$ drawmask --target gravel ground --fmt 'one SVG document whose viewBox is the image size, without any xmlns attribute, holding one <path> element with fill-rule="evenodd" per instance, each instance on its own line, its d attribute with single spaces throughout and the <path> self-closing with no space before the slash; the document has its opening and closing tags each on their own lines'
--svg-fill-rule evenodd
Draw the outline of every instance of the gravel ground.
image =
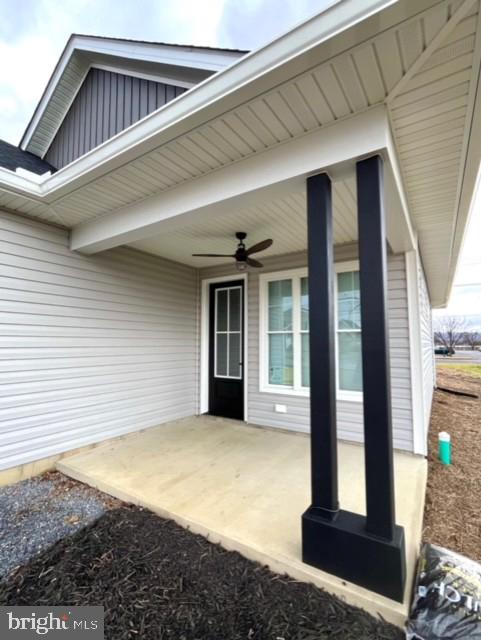
<svg viewBox="0 0 481 640">
<path fill-rule="evenodd" d="M 118 506 L 119 502 L 89 487 L 73 481 L 57 472 L 50 472 L 40 476 L 0 488 L 0 580 L 4 579 L 13 569 L 26 563 L 59 540 L 90 524 L 100 517 L 109 509 Z"/>
</svg>

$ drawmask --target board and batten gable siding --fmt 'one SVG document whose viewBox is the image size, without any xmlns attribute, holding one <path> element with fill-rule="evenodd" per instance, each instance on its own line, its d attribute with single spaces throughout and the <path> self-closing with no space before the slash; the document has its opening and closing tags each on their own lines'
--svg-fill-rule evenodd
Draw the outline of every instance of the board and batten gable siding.
<svg viewBox="0 0 481 640">
<path fill-rule="evenodd" d="M 419 261 L 418 271 L 419 289 L 419 307 L 421 338 L 423 388 L 424 402 L 423 401 L 424 411 L 425 434 L 427 434 L 429 426 L 435 381 L 434 343 L 432 317 L 432 309 L 428 290 L 422 265 Z"/>
<path fill-rule="evenodd" d="M 127 248 L 115 249 L 96 256 L 83 256 L 69 251 L 67 231 L 0 211 L 0 469 L 5 469 L 196 413 L 198 383 L 195 362 L 197 351 L 197 274 L 195 269 Z"/>
<path fill-rule="evenodd" d="M 248 317 L 248 421 L 253 424 L 290 429 L 305 432 L 309 431 L 310 410 L 308 397 L 260 391 L 259 372 L 259 273 L 267 273 L 304 267 L 308 264 L 305 252 L 271 258 L 260 258 L 266 267 L 260 270 L 251 269 L 248 273 L 247 285 Z M 388 309 L 393 415 L 393 443 L 396 448 L 409 451 L 413 451 L 413 431 L 409 341 L 405 255 L 388 255 Z M 363 442 L 363 426 L 362 403 L 338 400 L 338 435 L 340 439 L 357 442 Z M 238 273 L 231 264 L 218 266 L 200 269 L 200 279 L 219 277 Z M 357 259 L 357 248 L 353 245 L 335 246 L 335 262 Z M 287 413 L 275 413 L 275 404 L 287 405 Z"/>
<path fill-rule="evenodd" d="M 58 169 L 63 167 L 186 91 L 185 88 L 95 68 L 91 68 L 55 136 L 45 156 L 45 160 Z"/>
</svg>

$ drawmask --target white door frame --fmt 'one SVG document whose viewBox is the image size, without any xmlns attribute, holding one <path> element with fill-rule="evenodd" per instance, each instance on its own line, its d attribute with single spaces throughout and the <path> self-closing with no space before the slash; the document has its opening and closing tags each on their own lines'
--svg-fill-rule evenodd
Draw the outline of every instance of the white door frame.
<svg viewBox="0 0 481 640">
<path fill-rule="evenodd" d="M 209 302 L 210 284 L 214 283 L 241 280 L 244 282 L 244 294 L 243 298 L 244 310 L 243 358 L 243 378 L 244 400 L 244 421 L 248 421 L 248 310 L 248 273 L 234 273 L 229 275 L 211 278 L 201 279 L 201 305 L 200 328 L 200 391 L 199 414 L 208 413 L 209 403 Z"/>
</svg>

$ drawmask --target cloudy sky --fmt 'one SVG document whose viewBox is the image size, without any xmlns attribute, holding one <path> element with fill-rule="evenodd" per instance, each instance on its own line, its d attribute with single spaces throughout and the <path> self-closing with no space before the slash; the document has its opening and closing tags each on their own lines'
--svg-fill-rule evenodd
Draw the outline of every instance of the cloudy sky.
<svg viewBox="0 0 481 640">
<path fill-rule="evenodd" d="M 63 0 L 0 0 L 0 138 L 17 145 L 67 40 L 71 33 L 79 33 L 168 42 L 250 49 L 258 47 L 313 14 L 340 0 L 218 0 Z M 478 240 L 481 236 L 481 193 L 468 233 L 448 312 L 481 315 L 481 253 Z"/>
</svg>

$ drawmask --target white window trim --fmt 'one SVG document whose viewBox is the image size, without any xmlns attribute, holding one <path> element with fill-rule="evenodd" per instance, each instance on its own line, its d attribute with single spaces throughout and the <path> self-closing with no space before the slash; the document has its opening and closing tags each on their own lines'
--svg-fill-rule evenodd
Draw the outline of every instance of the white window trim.
<svg viewBox="0 0 481 640">
<path fill-rule="evenodd" d="M 295 311 L 297 303 L 293 303 L 293 332 L 294 354 L 294 385 L 290 387 L 279 385 L 273 385 L 268 382 L 268 342 L 267 338 L 268 330 L 267 318 L 268 310 L 268 283 L 274 281 L 293 278 L 293 300 L 300 299 L 300 278 L 309 276 L 307 267 L 259 274 L 259 392 L 280 395 L 289 395 L 301 397 L 310 397 L 310 389 L 301 386 L 301 348 L 300 313 Z M 343 390 L 339 389 L 338 358 L 338 333 L 336 329 L 335 336 L 336 380 L 336 394 L 337 400 L 358 403 L 363 401 L 363 392 Z M 359 264 L 357 260 L 335 263 L 335 273 L 359 270 Z M 335 326 L 337 329 L 337 302 L 335 306 Z M 337 301 L 337 276 L 334 289 L 335 299 Z"/>
</svg>

